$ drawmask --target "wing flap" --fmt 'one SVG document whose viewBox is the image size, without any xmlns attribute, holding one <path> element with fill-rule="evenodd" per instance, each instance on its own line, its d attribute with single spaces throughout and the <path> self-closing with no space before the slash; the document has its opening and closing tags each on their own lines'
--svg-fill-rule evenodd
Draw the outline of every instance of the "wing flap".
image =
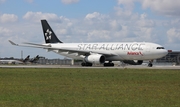
<svg viewBox="0 0 180 107">
<path fill-rule="evenodd" d="M 33 43 L 24 42 L 24 44 L 32 45 L 39 46 L 43 46 L 41 47 L 46 46 L 47 47 L 51 47 L 51 45 L 50 44 L 46 45 Z"/>
</svg>

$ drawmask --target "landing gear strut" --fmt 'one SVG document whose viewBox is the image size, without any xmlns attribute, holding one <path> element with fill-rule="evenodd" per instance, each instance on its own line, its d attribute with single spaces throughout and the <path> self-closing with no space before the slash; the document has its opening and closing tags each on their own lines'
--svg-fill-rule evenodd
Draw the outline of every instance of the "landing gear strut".
<svg viewBox="0 0 180 107">
<path fill-rule="evenodd" d="M 152 67 L 153 66 L 152 62 L 153 64 L 153 60 L 150 60 L 148 64 L 148 67 Z"/>
</svg>

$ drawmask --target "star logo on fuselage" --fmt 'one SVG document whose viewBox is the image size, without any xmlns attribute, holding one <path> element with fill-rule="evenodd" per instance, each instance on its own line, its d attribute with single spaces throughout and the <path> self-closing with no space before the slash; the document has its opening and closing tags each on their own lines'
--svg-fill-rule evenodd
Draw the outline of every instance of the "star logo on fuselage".
<svg viewBox="0 0 180 107">
<path fill-rule="evenodd" d="M 48 29 L 47 29 L 45 34 L 46 40 L 51 40 L 51 36 L 52 32 Z"/>
</svg>

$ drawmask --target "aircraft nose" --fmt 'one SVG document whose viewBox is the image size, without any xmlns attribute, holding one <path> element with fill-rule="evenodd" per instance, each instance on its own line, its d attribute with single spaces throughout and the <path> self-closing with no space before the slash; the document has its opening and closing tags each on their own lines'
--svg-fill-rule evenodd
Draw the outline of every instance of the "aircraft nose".
<svg viewBox="0 0 180 107">
<path fill-rule="evenodd" d="M 162 52 L 165 57 L 168 53 L 168 52 L 165 48 L 163 52 Z"/>
</svg>

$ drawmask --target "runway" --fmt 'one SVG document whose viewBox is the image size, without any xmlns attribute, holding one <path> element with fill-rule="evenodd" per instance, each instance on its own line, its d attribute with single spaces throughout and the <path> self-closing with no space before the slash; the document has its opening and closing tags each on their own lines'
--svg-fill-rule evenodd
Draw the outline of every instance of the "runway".
<svg viewBox="0 0 180 107">
<path fill-rule="evenodd" d="M 137 65 L 135 66 L 131 65 L 127 66 L 122 66 L 124 67 L 120 66 L 109 67 L 97 66 L 87 67 L 77 66 L 73 65 L 75 66 L 69 65 L 0 65 L 0 68 L 85 68 L 83 69 L 87 68 L 92 69 L 90 68 L 95 68 L 99 69 L 99 68 L 103 69 L 101 68 L 107 69 L 111 69 L 115 68 L 120 69 L 180 69 L 180 66 L 176 66 L 166 65 L 167 66 L 159 65 L 154 65 L 153 67 L 149 67 L 141 65 Z"/>
</svg>

